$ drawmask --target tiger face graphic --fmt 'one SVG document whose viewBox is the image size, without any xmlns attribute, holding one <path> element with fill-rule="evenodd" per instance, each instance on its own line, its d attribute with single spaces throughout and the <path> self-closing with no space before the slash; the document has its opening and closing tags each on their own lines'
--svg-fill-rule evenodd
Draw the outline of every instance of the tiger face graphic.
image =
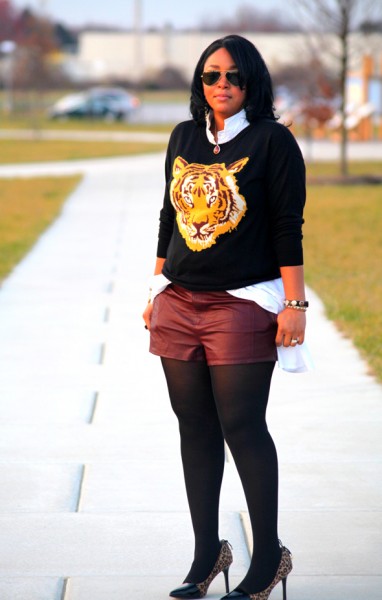
<svg viewBox="0 0 382 600">
<path fill-rule="evenodd" d="M 224 163 L 218 163 L 211 165 L 206 165 L 195 163 L 189 163 L 179 156 L 174 160 L 173 171 L 173 178 L 170 188 L 170 197 L 177 214 L 176 219 L 179 230 L 187 245 L 192 251 L 201 251 L 210 247 L 215 243 L 218 236 L 231 231 L 236 227 L 244 215 L 247 209 L 245 198 L 240 194 L 236 181 L 235 174 L 243 169 L 249 159 L 245 158 L 238 160 L 226 167 Z"/>
</svg>

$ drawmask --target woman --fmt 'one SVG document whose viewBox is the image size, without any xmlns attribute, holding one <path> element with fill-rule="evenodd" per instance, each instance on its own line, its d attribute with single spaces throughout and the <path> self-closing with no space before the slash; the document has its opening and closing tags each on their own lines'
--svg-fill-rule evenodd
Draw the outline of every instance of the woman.
<svg viewBox="0 0 382 600">
<path fill-rule="evenodd" d="M 306 302 L 304 288 L 301 226 L 305 194 L 305 168 L 298 146 L 288 129 L 275 121 L 270 74 L 261 56 L 253 44 L 241 36 L 229 35 L 212 43 L 202 54 L 196 67 L 191 90 L 191 120 L 178 125 L 171 134 L 166 159 L 166 190 L 161 212 L 157 261 L 149 301 L 143 315 L 145 325 L 150 331 L 150 351 L 161 357 L 173 409 L 179 421 L 183 468 L 195 540 L 194 559 L 184 584 L 169 594 L 176 598 L 203 598 L 213 577 L 224 571 L 228 593 L 228 570 L 233 558 L 229 544 L 218 536 L 218 507 L 224 464 L 224 439 L 232 452 L 245 493 L 253 534 L 253 556 L 247 573 L 238 587 L 223 598 L 266 600 L 274 586 L 282 580 L 286 599 L 286 577 L 292 569 L 290 551 L 279 543 L 277 527 L 278 493 L 278 469 L 276 449 L 267 428 L 265 415 L 270 385 L 278 348 L 295 349 L 304 342 Z"/>
</svg>

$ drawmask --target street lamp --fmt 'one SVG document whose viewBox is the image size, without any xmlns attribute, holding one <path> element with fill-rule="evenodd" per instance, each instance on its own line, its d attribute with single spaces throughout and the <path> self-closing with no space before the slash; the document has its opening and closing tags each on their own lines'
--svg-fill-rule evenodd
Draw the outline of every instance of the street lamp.
<svg viewBox="0 0 382 600">
<path fill-rule="evenodd" d="M 4 85 L 4 96 L 3 109 L 4 113 L 8 114 L 12 112 L 13 106 L 13 55 L 16 48 L 16 43 L 11 40 L 6 40 L 0 43 L 0 53 L 5 55 L 6 59 L 5 64 L 3 69 Z"/>
</svg>

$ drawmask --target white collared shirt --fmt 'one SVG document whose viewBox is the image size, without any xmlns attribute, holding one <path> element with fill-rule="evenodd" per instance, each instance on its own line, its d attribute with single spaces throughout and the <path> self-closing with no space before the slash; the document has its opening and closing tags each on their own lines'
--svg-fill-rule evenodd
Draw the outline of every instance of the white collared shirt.
<svg viewBox="0 0 382 600">
<path fill-rule="evenodd" d="M 242 110 L 230 117 L 224 120 L 224 129 L 217 132 L 217 142 L 216 142 L 212 133 L 210 129 L 211 125 L 211 112 L 207 114 L 206 123 L 206 132 L 208 140 L 214 145 L 217 143 L 220 145 L 229 141 L 235 137 L 245 128 L 249 125 L 249 123 L 246 117 L 245 109 Z"/>
</svg>

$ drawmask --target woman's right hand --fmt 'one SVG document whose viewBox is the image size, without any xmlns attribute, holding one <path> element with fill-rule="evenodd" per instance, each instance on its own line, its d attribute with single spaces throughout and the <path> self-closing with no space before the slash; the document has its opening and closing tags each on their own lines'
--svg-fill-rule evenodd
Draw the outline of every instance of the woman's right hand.
<svg viewBox="0 0 382 600">
<path fill-rule="evenodd" d="M 144 311 L 142 316 L 145 323 L 145 328 L 149 330 L 150 330 L 151 320 L 152 313 L 153 309 L 153 303 L 151 302 L 149 302 L 146 307 Z"/>
<path fill-rule="evenodd" d="M 146 307 L 144 311 L 142 316 L 145 323 L 145 328 L 150 330 L 151 326 L 151 320 L 153 308 L 153 304 L 152 301 L 155 296 L 152 292 L 153 292 L 152 288 L 150 285 L 149 299 Z M 154 277 L 161 274 L 166 259 L 157 257 L 154 272 Z"/>
</svg>

